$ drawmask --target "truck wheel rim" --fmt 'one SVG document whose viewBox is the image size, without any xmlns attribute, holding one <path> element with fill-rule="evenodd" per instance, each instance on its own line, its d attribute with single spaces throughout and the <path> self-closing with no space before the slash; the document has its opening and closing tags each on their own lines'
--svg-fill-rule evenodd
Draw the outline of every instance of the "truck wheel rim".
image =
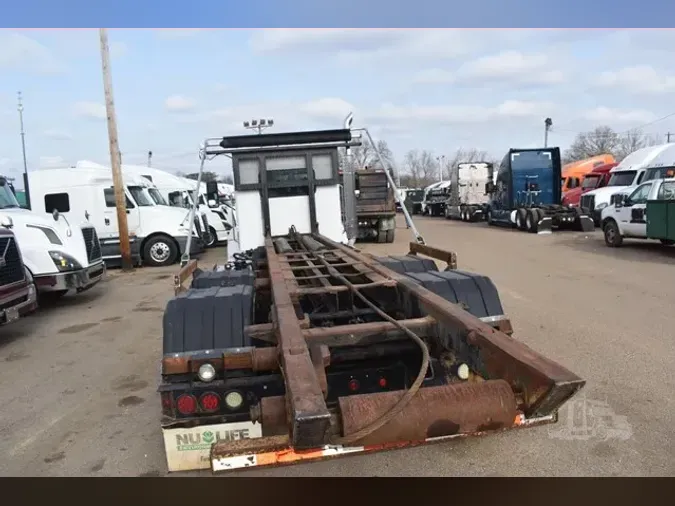
<svg viewBox="0 0 675 506">
<path fill-rule="evenodd" d="M 150 249 L 150 255 L 153 260 L 159 263 L 165 262 L 169 257 L 170 253 L 170 249 L 167 243 L 159 242 L 152 245 Z"/>
<path fill-rule="evenodd" d="M 609 242 L 612 243 L 615 241 L 615 232 L 614 227 L 610 225 L 610 226 L 607 227 L 606 231 L 606 235 Z"/>
</svg>

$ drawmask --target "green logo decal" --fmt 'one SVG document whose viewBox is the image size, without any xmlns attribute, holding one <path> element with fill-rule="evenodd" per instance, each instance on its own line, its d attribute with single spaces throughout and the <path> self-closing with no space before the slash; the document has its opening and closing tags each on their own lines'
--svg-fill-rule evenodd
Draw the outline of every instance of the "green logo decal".
<svg viewBox="0 0 675 506">
<path fill-rule="evenodd" d="M 202 439 L 203 443 L 207 443 L 208 444 L 213 443 L 214 439 L 214 435 L 213 433 L 209 431 L 205 431 L 202 435 Z"/>
</svg>

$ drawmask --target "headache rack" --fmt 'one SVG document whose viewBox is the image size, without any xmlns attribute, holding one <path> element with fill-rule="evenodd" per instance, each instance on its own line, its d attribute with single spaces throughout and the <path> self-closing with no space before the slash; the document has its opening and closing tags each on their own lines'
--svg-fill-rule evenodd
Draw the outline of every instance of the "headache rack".
<svg viewBox="0 0 675 506">
<path fill-rule="evenodd" d="M 421 285 L 417 278 L 376 257 L 332 241 L 318 234 L 302 235 L 291 229 L 286 237 L 268 238 L 254 261 L 256 299 L 270 298 L 271 322 L 249 325 L 244 331 L 250 337 L 276 345 L 272 347 L 229 350 L 218 359 L 222 369 L 280 370 L 286 387 L 284 396 L 264 397 L 251 409 L 251 419 L 262 425 L 262 438 L 215 442 L 211 451 L 212 470 L 223 471 L 252 466 L 276 465 L 341 456 L 358 451 L 382 450 L 557 421 L 557 410 L 585 384 L 584 380 L 512 337 L 511 322 L 503 315 L 477 317 L 465 309 L 467 305 L 454 303 Z M 343 361 L 345 352 L 353 361 L 375 355 L 383 356 L 400 346 L 418 350 L 422 360 L 415 380 L 404 389 L 338 397 L 337 402 L 329 403 L 327 372 L 333 358 Z M 406 258 L 428 257 L 447 263 L 447 271 L 458 272 L 456 254 L 413 242 Z M 165 356 L 164 371 L 194 371 L 191 354 Z M 307 300 L 336 303 L 322 314 L 323 322 L 301 310 Z M 196 270 L 196 261 L 189 262 L 175 278 L 176 293 L 186 290 L 183 285 Z M 438 372 L 449 377 L 463 363 L 469 372 L 447 382 Z M 344 317 L 350 317 L 358 323 L 345 323 Z"/>
</svg>

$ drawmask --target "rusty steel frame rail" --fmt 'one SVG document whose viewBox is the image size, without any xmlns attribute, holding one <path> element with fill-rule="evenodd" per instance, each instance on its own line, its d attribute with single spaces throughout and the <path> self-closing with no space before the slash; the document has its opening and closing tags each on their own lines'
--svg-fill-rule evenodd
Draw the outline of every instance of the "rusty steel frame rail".
<svg viewBox="0 0 675 506">
<path fill-rule="evenodd" d="M 265 244 L 273 306 L 273 321 L 277 337 L 279 355 L 288 399 L 287 416 L 290 426 L 290 434 L 293 447 L 300 449 L 315 448 L 327 444 L 331 415 L 327 407 L 316 370 L 299 321 L 297 316 L 280 257 L 276 252 L 272 239 L 268 236 L 265 240 Z"/>
<path fill-rule="evenodd" d="M 520 342 L 497 330 L 461 308 L 419 285 L 407 276 L 395 272 L 363 254 L 318 234 L 311 234 L 314 238 L 329 248 L 340 251 L 344 255 L 351 258 L 387 278 L 395 280 L 399 289 L 416 298 L 423 309 L 438 322 L 438 335 L 452 331 L 459 334 L 466 344 L 477 349 L 483 369 L 477 373 L 486 378 L 504 378 L 519 395 L 524 399 L 526 408 L 525 414 L 528 418 L 551 415 L 586 384 L 584 380 L 559 364 L 547 358 Z"/>
</svg>

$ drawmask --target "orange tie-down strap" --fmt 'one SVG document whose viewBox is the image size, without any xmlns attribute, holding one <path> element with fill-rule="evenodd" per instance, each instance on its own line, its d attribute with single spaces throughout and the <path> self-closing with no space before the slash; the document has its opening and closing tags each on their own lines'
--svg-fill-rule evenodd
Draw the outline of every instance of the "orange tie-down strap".
<svg viewBox="0 0 675 506">
<path fill-rule="evenodd" d="M 366 446 L 325 446 L 321 448 L 303 451 L 297 451 L 289 446 L 282 448 L 283 444 L 279 444 L 281 438 L 275 437 L 277 444 L 273 444 L 271 450 L 262 450 L 255 453 L 244 453 L 237 455 L 218 456 L 212 449 L 211 466 L 213 472 L 224 472 L 247 468 L 258 467 L 291 465 L 311 461 L 316 461 L 356 454 L 399 449 L 446 441 L 459 438 L 473 436 L 481 436 L 507 429 L 502 429 L 495 431 L 486 431 L 467 434 L 458 434 L 427 439 L 419 441 L 408 441 Z M 521 428 L 556 422 L 556 416 L 552 415 L 544 417 L 528 419 L 522 414 L 518 414 L 515 419 L 512 428 Z M 289 441 L 284 435 L 283 440 Z"/>
</svg>

